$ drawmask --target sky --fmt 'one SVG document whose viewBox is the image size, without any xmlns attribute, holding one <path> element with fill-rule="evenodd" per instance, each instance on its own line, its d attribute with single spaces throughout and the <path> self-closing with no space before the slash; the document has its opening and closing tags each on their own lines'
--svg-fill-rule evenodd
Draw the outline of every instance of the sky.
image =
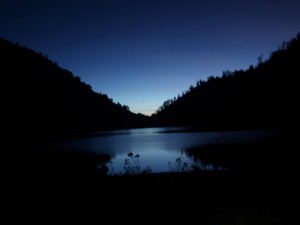
<svg viewBox="0 0 300 225">
<path fill-rule="evenodd" d="M 283 41 L 288 41 L 300 32 L 300 0 L 200 0 L 66 0 L 1 0 L 0 5 L 0 37 L 27 47 L 46 55 L 60 66 L 70 71 L 76 76 L 80 76 L 81 80 L 91 85 L 94 91 L 106 94 L 116 102 L 129 106 L 131 111 L 150 115 L 162 105 L 164 101 L 180 94 L 201 79 L 206 80 L 208 76 L 221 76 L 223 71 L 246 69 L 251 65 L 256 65 L 258 57 L 262 55 L 264 59 L 268 58 L 271 52 L 277 50 Z"/>
</svg>

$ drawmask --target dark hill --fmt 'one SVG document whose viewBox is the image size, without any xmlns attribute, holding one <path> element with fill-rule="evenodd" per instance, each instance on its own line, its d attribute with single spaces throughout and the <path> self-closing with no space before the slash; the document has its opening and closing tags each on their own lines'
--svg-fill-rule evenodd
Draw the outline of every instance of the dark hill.
<svg viewBox="0 0 300 225">
<path fill-rule="evenodd" d="M 272 128 L 297 128 L 299 125 L 299 110 L 298 105 L 300 93 L 298 82 L 300 74 L 300 33 L 298 36 L 287 43 L 283 43 L 276 51 L 272 52 L 268 60 L 263 61 L 260 57 L 258 64 L 255 67 L 251 66 L 245 71 L 224 71 L 222 77 L 210 77 L 205 81 L 198 81 L 195 87 L 193 86 L 180 97 L 165 101 L 153 116 L 157 124 L 162 125 L 190 125 L 195 126 L 201 129 L 211 129 L 215 130 L 230 129 L 249 129 Z"/>
<path fill-rule="evenodd" d="M 29 132 L 38 133 L 45 132 L 54 134 L 58 132 L 83 131 L 132 127 L 140 125 L 146 118 L 143 116 L 132 113 L 127 106 L 112 102 L 107 95 L 94 92 L 90 86 L 81 81 L 79 77 L 74 75 L 67 70 L 61 68 L 42 54 L 2 39 L 0 39 L 0 91 L 1 113 L 0 123 L 2 132 L 13 135 L 19 132 L 25 132 L 27 135 Z"/>
</svg>

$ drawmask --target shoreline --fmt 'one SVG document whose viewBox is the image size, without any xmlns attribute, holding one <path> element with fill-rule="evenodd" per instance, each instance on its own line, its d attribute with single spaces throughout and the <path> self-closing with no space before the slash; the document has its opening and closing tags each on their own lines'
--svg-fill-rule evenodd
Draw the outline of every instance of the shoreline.
<svg viewBox="0 0 300 225">
<path fill-rule="evenodd" d="M 165 220 L 171 223 L 193 224 L 197 222 L 201 224 L 263 224 L 294 224 L 297 215 L 295 209 L 297 189 L 297 163 L 296 150 L 299 146 L 296 133 L 293 137 L 284 136 L 280 139 L 250 144 L 209 145 L 200 152 L 208 157 L 216 156 L 228 152 L 230 161 L 235 167 L 231 170 L 221 171 L 202 171 L 182 173 L 164 173 L 141 175 L 106 176 L 103 171 L 96 170 L 95 167 L 98 162 L 94 155 L 74 154 L 63 153 L 59 155 L 48 153 L 36 154 L 25 148 L 17 149 L 9 154 L 11 158 L 4 160 L 1 164 L 4 174 L 2 189 L 1 203 L 4 214 L 10 218 L 11 224 L 30 223 L 42 224 L 65 223 L 96 224 L 114 224 L 134 217 L 132 224 L 152 224 Z M 254 171 L 250 163 L 263 167 Z M 239 154 L 241 148 L 246 149 L 244 154 Z M 221 157 L 226 163 L 228 158 Z M 214 150 L 214 155 L 208 154 Z M 110 159 L 101 158 L 105 161 Z"/>
</svg>

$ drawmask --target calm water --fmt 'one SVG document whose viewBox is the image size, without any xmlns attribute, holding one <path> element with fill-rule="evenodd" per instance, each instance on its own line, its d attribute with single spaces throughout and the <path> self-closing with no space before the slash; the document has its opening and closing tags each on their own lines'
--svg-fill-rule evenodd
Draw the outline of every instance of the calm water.
<svg viewBox="0 0 300 225">
<path fill-rule="evenodd" d="M 98 132 L 89 137 L 78 139 L 57 144 L 55 147 L 59 149 L 70 149 L 73 151 L 79 151 L 90 152 L 98 154 L 105 154 L 111 156 L 111 162 L 106 164 L 109 168 L 109 174 L 117 174 L 126 172 L 124 165 L 128 169 L 133 165 L 136 169 L 138 165 L 141 170 L 149 168 L 154 172 L 168 172 L 186 168 L 185 166 L 194 163 L 184 154 L 184 150 L 193 147 L 198 147 L 210 143 L 242 142 L 245 141 L 257 140 L 259 138 L 264 138 L 272 133 L 269 131 L 245 131 L 211 132 L 184 132 L 184 128 L 172 127 L 174 128 L 150 128 L 134 129 L 118 130 L 106 132 Z M 213 165 L 206 165 L 205 169 L 223 169 L 213 167 Z M 129 152 L 133 154 L 133 158 L 128 156 Z M 124 160 L 128 160 L 126 165 Z"/>
</svg>

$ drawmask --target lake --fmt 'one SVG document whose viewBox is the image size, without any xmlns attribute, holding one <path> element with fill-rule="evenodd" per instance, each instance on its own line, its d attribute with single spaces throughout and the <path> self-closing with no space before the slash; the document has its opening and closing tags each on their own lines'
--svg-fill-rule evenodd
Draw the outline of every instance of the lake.
<svg viewBox="0 0 300 225">
<path fill-rule="evenodd" d="M 192 169 L 193 164 L 207 170 L 212 170 L 227 169 L 222 167 L 217 167 L 211 164 L 201 165 L 201 162 L 196 162 L 186 154 L 186 149 L 203 146 L 209 144 L 216 144 L 231 143 L 253 141 L 273 135 L 275 131 L 262 130 L 242 131 L 210 132 L 187 132 L 188 128 L 180 127 L 162 127 L 158 128 L 125 129 L 121 130 L 94 132 L 88 137 L 56 143 L 52 147 L 58 150 L 62 150 L 67 149 L 72 151 L 87 152 L 102 155 L 109 155 L 111 159 L 106 165 L 109 169 L 108 175 L 129 173 L 150 172 L 156 173 L 163 172 L 186 171 Z"/>
</svg>

